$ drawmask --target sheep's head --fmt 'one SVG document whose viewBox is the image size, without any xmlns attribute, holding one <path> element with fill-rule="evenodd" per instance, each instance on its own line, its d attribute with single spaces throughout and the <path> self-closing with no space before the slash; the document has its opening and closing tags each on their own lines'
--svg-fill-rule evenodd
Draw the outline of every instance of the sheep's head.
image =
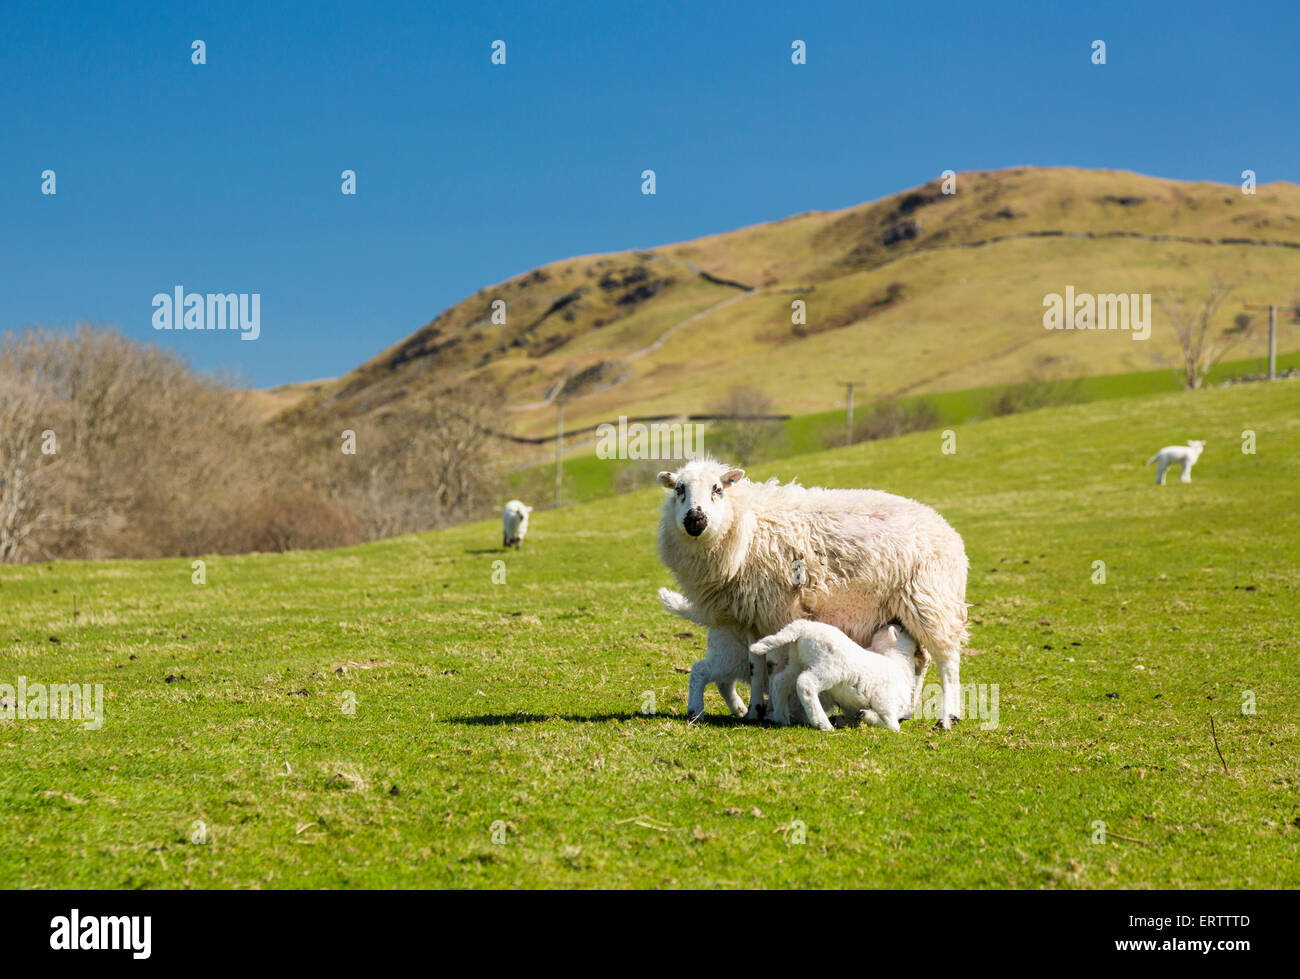
<svg viewBox="0 0 1300 979">
<path fill-rule="evenodd" d="M 1206 443 L 1205 440 L 1189 440 L 1187 444 L 1191 448 L 1198 453 L 1202 451 Z"/>
<path fill-rule="evenodd" d="M 731 523 L 732 513 L 727 496 L 728 490 L 744 477 L 744 471 L 709 459 L 689 461 L 676 472 L 659 472 L 659 479 L 662 485 L 672 490 L 674 494 L 664 505 L 672 514 L 675 525 L 692 538 L 725 533 Z"/>
</svg>

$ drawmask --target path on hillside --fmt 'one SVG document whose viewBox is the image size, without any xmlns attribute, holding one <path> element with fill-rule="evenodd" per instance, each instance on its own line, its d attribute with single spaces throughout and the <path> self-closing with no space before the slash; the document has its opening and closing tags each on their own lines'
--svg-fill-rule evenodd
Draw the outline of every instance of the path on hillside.
<svg viewBox="0 0 1300 979">
<path fill-rule="evenodd" d="M 622 363 L 630 363 L 661 348 L 665 342 L 682 329 L 694 322 L 746 297 L 754 294 L 758 291 L 757 287 L 746 287 L 739 283 L 719 279 L 704 272 L 688 261 L 687 264 L 703 278 L 715 284 L 732 287 L 743 290 L 703 310 L 697 312 L 673 325 L 651 344 L 621 358 Z M 543 400 L 516 406 L 506 406 L 506 412 L 530 411 L 552 406 L 556 397 L 563 391 L 564 383 L 555 386 Z"/>
</svg>

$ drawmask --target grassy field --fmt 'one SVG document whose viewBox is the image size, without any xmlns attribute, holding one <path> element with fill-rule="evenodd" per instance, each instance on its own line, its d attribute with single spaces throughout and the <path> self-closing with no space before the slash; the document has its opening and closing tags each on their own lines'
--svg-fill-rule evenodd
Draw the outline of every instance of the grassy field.
<svg viewBox="0 0 1300 979">
<path fill-rule="evenodd" d="M 1179 373 L 1169 369 L 1067 379 L 1056 382 L 1062 403 L 1084 403 L 1103 399 L 1179 391 L 1182 385 Z M 598 458 L 592 445 L 567 450 L 563 470 L 562 500 L 565 504 L 595 500 L 615 492 L 614 483 L 619 464 Z M 923 402 L 933 410 L 939 428 L 970 423 L 990 415 L 990 402 L 1012 386 L 1000 385 L 901 397 L 897 402 L 906 408 Z M 827 444 L 843 444 L 844 408 L 790 418 L 784 423 L 783 455 L 806 454 L 826 448 Z M 546 507 L 554 500 L 554 457 L 545 462 L 508 472 L 505 492 Z M 1211 371 L 1209 384 L 1217 384 L 1227 379 L 1267 372 L 1267 359 L 1251 358 L 1220 363 Z M 1277 359 L 1278 371 L 1300 367 L 1300 353 L 1281 355 Z M 859 419 L 874 406 L 860 400 L 854 416 Z M 704 438 L 706 449 L 710 444 L 710 434 L 706 427 Z"/>
<path fill-rule="evenodd" d="M 751 474 L 891 490 L 935 504 L 964 536 L 971 559 L 972 644 L 962 680 L 999 687 L 997 726 L 967 720 L 947 734 L 912 720 L 901 731 L 781 729 L 733 722 L 711 692 L 704 722 L 685 723 L 686 669 L 703 653 L 702 633 L 659 611 L 653 589 L 669 581 L 653 552 L 658 490 L 537 514 L 522 552 L 503 553 L 492 522 L 332 552 L 206 558 L 206 585 L 192 584 L 189 559 L 0 567 L 0 681 L 103 683 L 106 720 L 98 732 L 70 720 L 0 720 L 0 887 L 663 886 L 1279 887 L 1299 884 L 1300 786 L 1296 629 L 1300 621 L 1300 382 L 1281 383 L 1107 400 L 958 426 L 955 454 L 941 454 L 938 431 L 787 460 Z M 1192 483 L 1157 487 L 1141 462 L 1163 443 L 1208 439 Z M 1257 452 L 1243 454 L 1243 430 L 1255 432 Z"/>
</svg>

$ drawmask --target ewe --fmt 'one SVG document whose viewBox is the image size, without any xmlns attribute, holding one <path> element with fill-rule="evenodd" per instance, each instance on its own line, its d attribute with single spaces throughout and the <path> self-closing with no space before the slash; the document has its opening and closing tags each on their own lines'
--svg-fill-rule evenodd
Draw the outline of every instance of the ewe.
<svg viewBox="0 0 1300 979">
<path fill-rule="evenodd" d="M 939 724 L 946 729 L 960 714 L 959 654 L 967 636 L 966 584 L 968 565 L 961 537 L 931 507 L 891 494 L 870 490 L 833 490 L 747 481 L 742 471 L 706 458 L 689 462 L 677 472 L 660 472 L 660 483 L 674 491 L 663 504 L 657 550 L 704 626 L 729 633 L 745 646 L 801 618 L 831 623 L 857 642 L 868 642 L 878 629 L 896 620 L 939 665 L 943 702 Z M 748 718 L 760 718 L 767 686 L 767 658 L 751 654 L 752 683 Z M 923 672 L 914 683 L 913 702 L 919 701 Z M 703 709 L 701 700 L 687 704 L 694 717 Z"/>
</svg>

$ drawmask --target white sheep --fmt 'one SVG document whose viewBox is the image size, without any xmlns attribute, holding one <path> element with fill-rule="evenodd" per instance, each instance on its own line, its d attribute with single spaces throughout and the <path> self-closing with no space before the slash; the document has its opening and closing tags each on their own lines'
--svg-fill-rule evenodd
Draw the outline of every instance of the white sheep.
<svg viewBox="0 0 1300 979">
<path fill-rule="evenodd" d="M 825 709 L 831 703 L 839 706 L 847 715 L 898 732 L 899 723 L 912 715 L 915 642 L 895 624 L 877 630 L 867 651 L 830 624 L 798 619 L 778 632 L 751 645 L 751 652 L 769 659 L 784 658 L 787 664 L 771 678 L 772 721 L 789 724 L 790 693 L 796 694 L 809 724 L 827 732 L 833 728 Z"/>
<path fill-rule="evenodd" d="M 1196 463 L 1206 444 L 1204 440 L 1189 440 L 1186 446 L 1173 445 L 1164 447 L 1144 464 L 1157 463 L 1156 483 L 1164 486 L 1166 470 L 1174 464 L 1181 464 L 1181 481 L 1189 484 L 1192 466 Z"/>
<path fill-rule="evenodd" d="M 516 499 L 506 503 L 503 509 L 503 547 L 513 547 L 518 550 L 527 533 L 529 516 L 533 508 Z"/>
<path fill-rule="evenodd" d="M 961 538 L 933 508 L 905 498 L 874 490 L 833 490 L 747 481 L 742 471 L 706 458 L 689 462 L 677 472 L 660 472 L 660 483 L 673 490 L 661 512 L 657 552 L 708 629 L 728 630 L 747 645 L 803 617 L 832 624 L 857 642 L 869 642 L 878 629 L 896 620 L 939 665 L 943 701 L 939 724 L 946 728 L 961 715 L 960 653 L 967 636 L 966 584 L 968 564 Z M 751 655 L 752 679 L 748 718 L 760 718 L 767 684 L 767 659 Z M 918 707 L 924 674 L 914 683 L 913 702 Z"/>
</svg>

